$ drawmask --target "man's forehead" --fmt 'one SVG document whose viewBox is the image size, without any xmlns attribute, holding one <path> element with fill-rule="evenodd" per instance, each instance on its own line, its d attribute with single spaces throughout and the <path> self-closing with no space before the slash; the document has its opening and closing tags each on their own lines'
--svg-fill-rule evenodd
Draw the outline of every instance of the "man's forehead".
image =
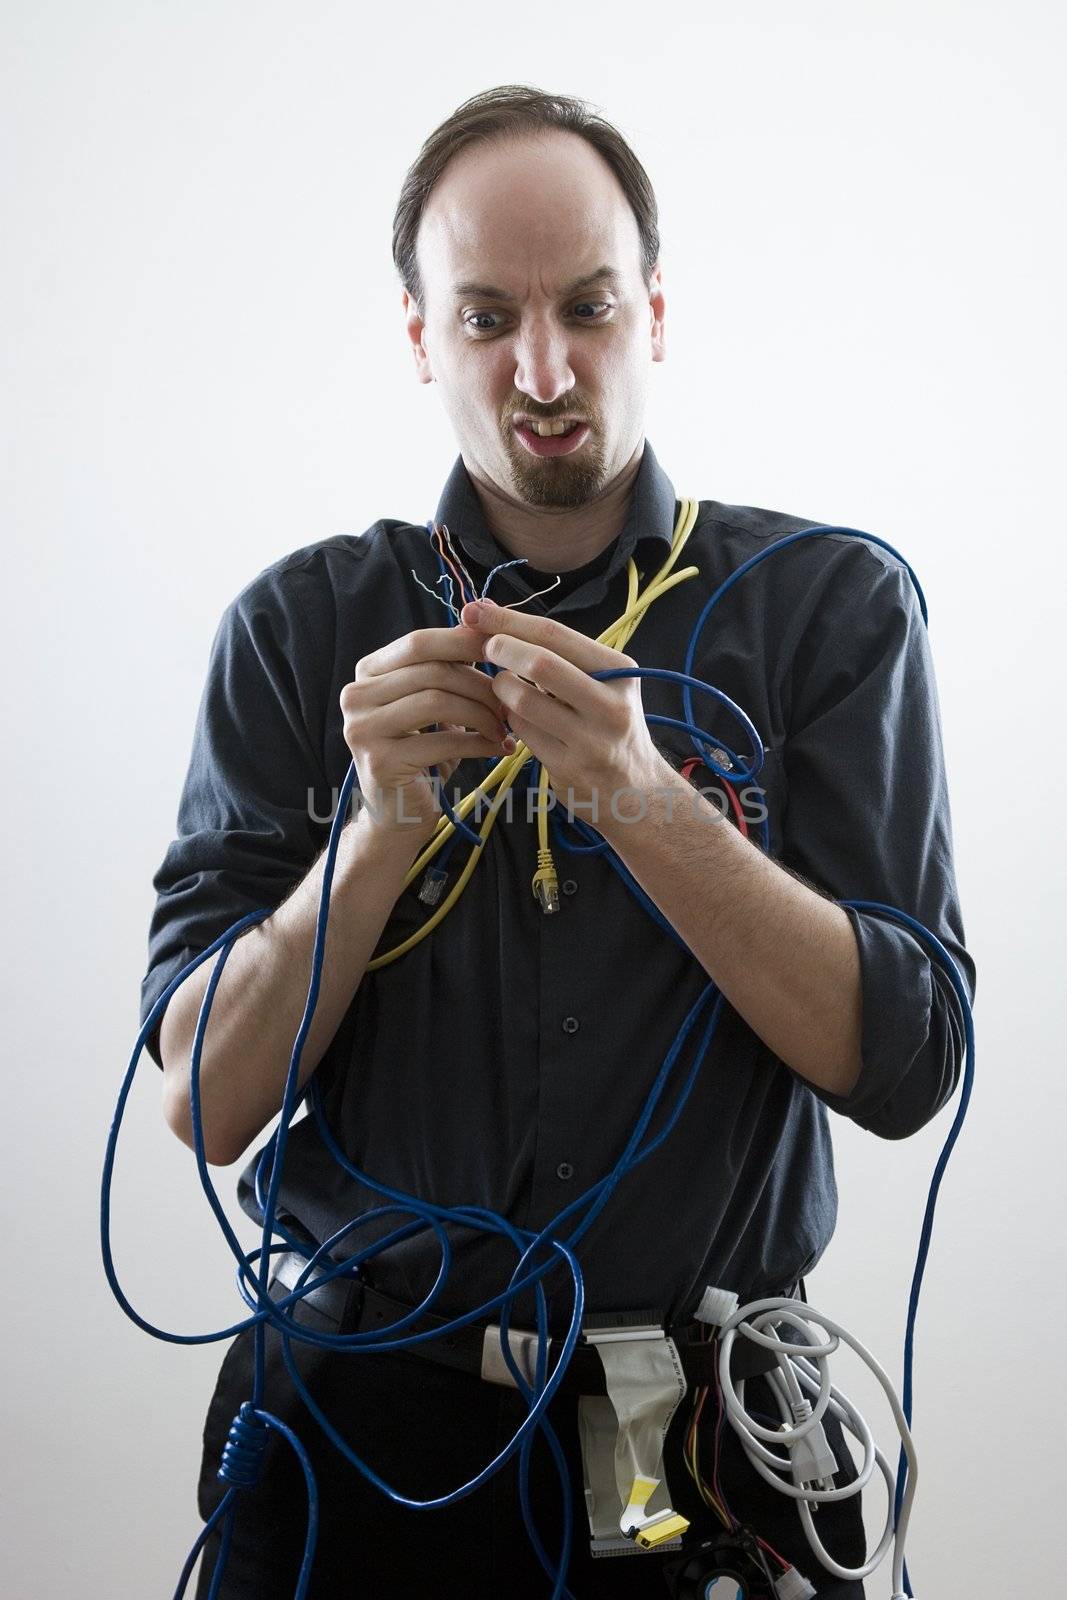
<svg viewBox="0 0 1067 1600">
<path fill-rule="evenodd" d="M 587 213 L 566 221 L 554 216 L 544 227 L 528 215 L 522 219 L 489 213 L 476 218 L 469 212 L 440 213 L 419 241 L 424 274 L 433 279 L 436 291 L 453 299 L 484 295 L 516 300 L 537 293 L 565 296 L 598 286 L 621 293 L 627 279 L 637 270 L 639 245 L 635 229 Z"/>
<path fill-rule="evenodd" d="M 482 152 L 463 151 L 445 171 L 428 198 L 420 229 L 420 256 L 424 270 L 446 294 L 454 294 L 464 284 L 493 286 L 522 296 L 531 289 L 557 293 L 610 265 L 620 277 L 630 269 L 639 241 L 634 215 L 613 173 L 583 141 L 570 139 L 546 149 L 492 145 Z"/>
<path fill-rule="evenodd" d="M 596 288 L 606 289 L 619 294 L 624 286 L 624 273 L 608 263 L 603 263 L 590 272 L 585 272 L 557 286 L 551 282 L 542 281 L 539 286 L 547 293 L 558 292 L 563 299 Z M 484 262 L 479 265 L 478 277 L 459 278 L 450 285 L 452 297 L 458 301 L 472 297 L 515 302 L 522 297 L 523 287 L 520 280 L 514 290 L 487 273 Z M 525 276 L 529 279 L 531 275 L 527 267 Z"/>
</svg>

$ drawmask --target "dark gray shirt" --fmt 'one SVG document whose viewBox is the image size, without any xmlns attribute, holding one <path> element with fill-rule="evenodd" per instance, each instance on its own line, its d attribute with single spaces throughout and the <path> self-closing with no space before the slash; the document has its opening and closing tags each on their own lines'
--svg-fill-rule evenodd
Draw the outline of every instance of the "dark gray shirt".
<svg viewBox="0 0 1067 1600">
<path fill-rule="evenodd" d="M 365 975 L 318 1071 L 331 1128 L 351 1161 L 381 1182 L 442 1204 L 487 1207 L 534 1231 L 614 1166 L 679 1025 L 709 979 L 704 969 L 641 908 L 603 857 L 558 853 L 561 911 L 545 916 L 531 894 L 537 827 L 521 803 L 497 823 L 466 889 L 441 925 L 403 957 Z M 771 855 L 833 898 L 881 901 L 915 916 L 947 946 L 974 994 L 956 887 L 938 704 L 927 631 L 906 568 L 878 545 L 842 534 L 807 538 L 762 562 L 723 598 L 704 629 L 692 672 L 727 693 L 754 721 L 768 752 L 759 780 L 769 812 Z M 883 916 L 847 909 L 860 947 L 863 1004 L 862 1075 L 847 1098 L 820 1091 L 779 1060 L 728 1005 L 683 1115 L 667 1142 L 628 1174 L 579 1246 L 589 1311 L 649 1305 L 676 1319 L 688 1315 L 708 1281 L 749 1296 L 782 1291 L 815 1264 L 834 1231 L 837 1201 L 827 1106 L 885 1139 L 917 1131 L 951 1098 L 965 1059 L 960 1003 L 916 936 Z M 385 518 L 362 535 L 321 539 L 268 566 L 227 606 L 214 641 L 174 838 L 157 873 L 141 1019 L 180 969 L 247 911 L 278 906 L 322 850 L 349 761 L 338 698 L 360 658 L 412 629 L 448 624 L 445 610 L 411 575 L 433 588 L 439 573 L 425 527 Z M 625 648 L 640 664 L 683 670 L 687 641 L 707 597 L 742 561 L 812 519 L 705 500 L 678 566 L 697 565 L 701 573 L 653 604 Z M 629 556 L 647 580 L 667 556 L 677 509 L 675 491 L 646 441 L 623 532 L 599 557 L 528 608 L 596 637 L 625 609 Z M 319 1240 L 381 1199 L 331 1161 L 310 1117 L 291 1128 L 278 1214 L 299 1233 Z M 466 1311 L 504 1289 L 517 1259 L 511 1246 L 489 1236 L 452 1228 L 455 1262 L 437 1311 Z M 457 459 L 435 513 L 461 544 L 478 587 L 489 568 L 510 558 L 490 534 L 462 459 Z M 438 1274 L 438 1244 L 429 1229 L 378 1257 L 369 1276 L 383 1290 L 411 1302 L 423 1298 Z M 414 884 L 403 893 L 377 947 L 388 951 L 429 915 Z M 504 603 L 544 586 L 546 576 L 513 566 L 495 577 L 490 595 Z M 738 751 L 745 747 L 710 697 L 694 693 L 696 721 Z M 643 679 L 644 710 L 683 716 L 679 686 Z M 552 1328 L 565 1330 L 570 1291 L 563 1271 L 547 1280 Z M 694 751 L 687 735 L 655 726 L 652 736 L 677 765 Z M 240 1176 L 239 1203 L 258 1223 L 253 1159 Z M 463 762 L 456 777 L 471 789 L 488 764 Z M 398 1226 L 396 1217 L 352 1237 L 352 1248 Z M 532 1326 L 532 1298 L 519 1297 L 512 1320 Z M 655 1133 L 675 1095 L 669 1090 L 650 1127 Z M 451 854 L 453 883 L 469 845 Z"/>
</svg>

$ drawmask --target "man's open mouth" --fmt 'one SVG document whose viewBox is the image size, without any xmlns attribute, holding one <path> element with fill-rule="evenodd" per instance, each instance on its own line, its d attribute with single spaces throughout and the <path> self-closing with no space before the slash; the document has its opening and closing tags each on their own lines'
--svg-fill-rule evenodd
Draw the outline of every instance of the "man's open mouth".
<svg viewBox="0 0 1067 1600">
<path fill-rule="evenodd" d="M 589 425 L 581 419 L 569 418 L 543 420 L 520 417 L 515 420 L 514 431 L 528 450 L 533 454 L 543 457 L 553 455 L 569 454 L 580 447 L 589 433 Z"/>
<path fill-rule="evenodd" d="M 561 436 L 571 433 L 577 427 L 581 425 L 580 419 L 542 419 L 520 418 L 519 425 L 528 427 L 542 437 L 553 436 Z"/>
</svg>

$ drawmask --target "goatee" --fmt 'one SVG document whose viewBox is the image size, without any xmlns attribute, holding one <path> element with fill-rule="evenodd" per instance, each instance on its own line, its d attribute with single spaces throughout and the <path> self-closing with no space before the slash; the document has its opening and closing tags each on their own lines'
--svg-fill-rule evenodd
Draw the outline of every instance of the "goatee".
<svg viewBox="0 0 1067 1600">
<path fill-rule="evenodd" d="M 572 461 L 569 457 L 537 458 L 529 455 L 520 444 L 517 454 L 510 450 L 516 493 L 526 503 L 542 507 L 563 509 L 580 507 L 592 500 L 604 487 L 605 476 L 603 456 L 591 435 L 576 453 L 581 459 Z"/>
</svg>

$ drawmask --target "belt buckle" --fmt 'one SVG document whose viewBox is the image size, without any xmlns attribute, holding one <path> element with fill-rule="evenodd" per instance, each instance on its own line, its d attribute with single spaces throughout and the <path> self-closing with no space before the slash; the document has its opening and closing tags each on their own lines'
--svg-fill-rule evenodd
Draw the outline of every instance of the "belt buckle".
<svg viewBox="0 0 1067 1600">
<path fill-rule="evenodd" d="M 661 1321 L 656 1319 L 656 1313 L 645 1310 L 638 1312 L 591 1314 L 583 1322 L 579 1343 L 590 1346 L 627 1340 L 663 1339 L 666 1331 Z M 489 1323 L 484 1330 L 481 1360 L 481 1377 L 486 1381 L 518 1390 L 518 1385 L 505 1359 L 501 1343 L 501 1324 Z M 536 1365 L 538 1335 L 537 1331 L 508 1327 L 509 1349 L 529 1386 L 533 1387 Z"/>
<path fill-rule="evenodd" d="M 518 1384 L 506 1362 L 501 1341 L 501 1324 L 489 1323 L 484 1331 L 481 1361 L 481 1377 L 486 1381 L 518 1390 Z M 538 1334 L 533 1330 L 518 1329 L 508 1326 L 508 1349 L 522 1372 L 528 1386 L 533 1387 L 536 1368 Z"/>
<path fill-rule="evenodd" d="M 342 1274 L 324 1283 L 318 1282 L 336 1262 L 327 1256 L 303 1282 L 301 1298 L 293 1303 L 292 1312 L 295 1320 L 300 1321 L 300 1309 L 308 1307 L 332 1325 L 336 1331 L 342 1332 L 358 1326 L 358 1315 L 363 1295 L 363 1280 Z M 280 1254 L 275 1263 L 274 1278 L 288 1291 L 294 1290 L 307 1264 L 307 1258 L 291 1251 Z"/>
<path fill-rule="evenodd" d="M 610 1321 L 592 1316 L 583 1323 L 581 1338 L 583 1343 L 592 1345 L 666 1338 L 668 1331 L 660 1321 L 649 1320 L 649 1313 L 639 1313 L 632 1322 L 621 1322 L 614 1317 Z"/>
</svg>

